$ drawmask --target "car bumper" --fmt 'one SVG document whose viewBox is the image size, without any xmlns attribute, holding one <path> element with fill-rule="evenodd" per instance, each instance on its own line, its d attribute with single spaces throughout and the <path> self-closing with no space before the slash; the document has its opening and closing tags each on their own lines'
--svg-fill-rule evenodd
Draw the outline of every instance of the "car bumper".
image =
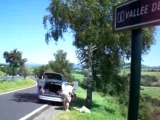
<svg viewBox="0 0 160 120">
<path fill-rule="evenodd" d="M 38 96 L 40 100 L 43 100 L 57 102 L 63 102 L 62 98 L 60 97 L 55 97 L 51 96 L 53 97 L 48 96 L 40 95 Z"/>
</svg>

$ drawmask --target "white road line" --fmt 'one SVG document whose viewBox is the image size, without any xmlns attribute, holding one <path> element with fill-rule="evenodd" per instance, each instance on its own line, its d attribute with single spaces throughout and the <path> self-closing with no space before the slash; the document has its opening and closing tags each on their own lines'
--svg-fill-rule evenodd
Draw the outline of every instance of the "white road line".
<svg viewBox="0 0 160 120">
<path fill-rule="evenodd" d="M 23 90 L 31 88 L 37 86 L 37 83 L 36 85 L 29 87 L 16 90 L 3 93 L 0 93 L 0 95 L 8 94 L 11 93 Z"/>
<path fill-rule="evenodd" d="M 35 114 L 47 107 L 49 105 L 45 104 L 47 105 L 44 105 L 37 109 L 33 111 L 27 115 L 19 119 L 20 120 L 26 120 Z"/>
</svg>

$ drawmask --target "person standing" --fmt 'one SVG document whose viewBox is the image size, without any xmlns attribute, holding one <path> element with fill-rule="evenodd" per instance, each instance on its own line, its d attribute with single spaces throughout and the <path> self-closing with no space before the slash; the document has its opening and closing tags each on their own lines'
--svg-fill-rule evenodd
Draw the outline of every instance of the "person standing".
<svg viewBox="0 0 160 120">
<path fill-rule="evenodd" d="M 65 111 L 71 111 L 69 110 L 71 99 L 71 95 L 73 95 L 73 84 L 69 84 L 65 85 L 62 84 L 62 91 L 61 96 L 62 94 L 63 103 Z"/>
</svg>

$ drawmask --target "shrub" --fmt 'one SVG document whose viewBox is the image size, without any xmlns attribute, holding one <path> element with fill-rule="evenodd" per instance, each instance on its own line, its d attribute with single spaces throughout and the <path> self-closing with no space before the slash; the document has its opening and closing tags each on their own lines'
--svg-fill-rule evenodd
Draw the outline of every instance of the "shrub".
<svg viewBox="0 0 160 120">
<path fill-rule="evenodd" d="M 154 116 L 151 104 L 148 102 L 147 103 L 147 98 L 151 98 L 147 96 L 148 97 L 140 97 L 139 113 L 139 119 L 142 120 L 154 120 Z"/>
<path fill-rule="evenodd" d="M 160 100 L 156 98 L 153 98 L 147 95 L 143 96 L 145 95 L 141 96 L 140 100 L 139 115 L 140 120 L 160 120 L 156 118 L 158 117 L 159 119 L 160 111 Z"/>
<path fill-rule="evenodd" d="M 153 84 L 151 83 L 158 82 L 158 80 L 155 76 L 143 75 L 141 78 L 141 86 L 151 86 Z"/>
</svg>

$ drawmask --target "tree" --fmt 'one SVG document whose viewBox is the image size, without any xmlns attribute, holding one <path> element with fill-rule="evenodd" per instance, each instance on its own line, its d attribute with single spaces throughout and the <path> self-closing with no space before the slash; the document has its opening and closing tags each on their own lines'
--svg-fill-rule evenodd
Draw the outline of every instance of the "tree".
<svg viewBox="0 0 160 120">
<path fill-rule="evenodd" d="M 14 49 L 14 50 L 9 52 L 7 51 L 4 52 L 3 56 L 5 59 L 7 64 L 8 62 L 9 64 L 9 66 L 11 70 L 11 73 L 9 73 L 13 76 L 11 77 L 14 78 L 12 77 L 18 73 L 18 69 L 23 66 L 26 64 L 24 63 L 28 60 L 25 58 L 23 60 L 22 55 L 22 53 L 16 49 Z"/>
<path fill-rule="evenodd" d="M 20 65 L 19 72 L 18 70 L 19 75 L 24 77 L 25 80 L 28 74 L 29 74 L 28 70 L 25 66 L 25 65 L 21 66 Z"/>
<path fill-rule="evenodd" d="M 64 77 L 64 79 L 70 82 L 73 81 L 73 78 L 71 74 L 72 66 L 71 62 L 70 64 L 68 60 L 66 60 L 67 53 L 65 52 L 62 51 L 64 50 L 58 50 L 56 54 L 54 54 L 55 60 L 56 61 L 50 61 L 49 64 L 50 68 L 54 71 L 60 73 L 62 73 Z"/>
<path fill-rule="evenodd" d="M 114 82 L 120 82 L 115 80 L 119 74 L 121 64 L 124 62 L 124 59 L 130 59 L 130 48 L 131 44 L 130 37 L 130 31 L 126 31 L 125 33 L 114 33 L 112 29 L 113 16 L 113 12 L 112 8 L 119 3 L 125 1 L 123 0 L 66 0 L 52 0 L 48 8 L 49 14 L 44 17 L 44 27 L 48 30 L 46 34 L 46 40 L 47 44 L 52 37 L 56 42 L 61 37 L 63 37 L 63 33 L 67 31 L 69 27 L 72 31 L 75 38 L 74 45 L 78 48 L 77 52 L 79 59 L 84 65 L 89 67 L 90 59 L 89 55 L 90 45 L 96 46 L 96 50 L 92 51 L 91 62 L 92 60 L 92 72 L 93 78 L 92 82 L 96 89 L 105 92 L 114 93 L 113 87 L 114 89 L 118 84 L 114 84 Z M 151 45 L 154 43 L 154 39 L 153 35 L 154 29 L 152 28 L 144 28 L 143 30 L 142 53 L 147 53 L 147 50 L 149 50 Z M 90 96 L 89 100 L 86 96 L 86 101 L 91 101 L 92 103 L 92 99 Z M 92 92 L 86 92 L 92 96 Z M 86 106 L 90 107 L 91 103 Z M 114 88 L 112 85 L 116 85 Z"/>
<path fill-rule="evenodd" d="M 34 75 L 40 79 L 42 79 L 42 77 L 44 73 L 44 72 L 49 71 L 50 71 L 49 66 L 50 65 L 42 65 L 42 66 L 34 68 L 34 72 L 33 70 Z"/>
</svg>

